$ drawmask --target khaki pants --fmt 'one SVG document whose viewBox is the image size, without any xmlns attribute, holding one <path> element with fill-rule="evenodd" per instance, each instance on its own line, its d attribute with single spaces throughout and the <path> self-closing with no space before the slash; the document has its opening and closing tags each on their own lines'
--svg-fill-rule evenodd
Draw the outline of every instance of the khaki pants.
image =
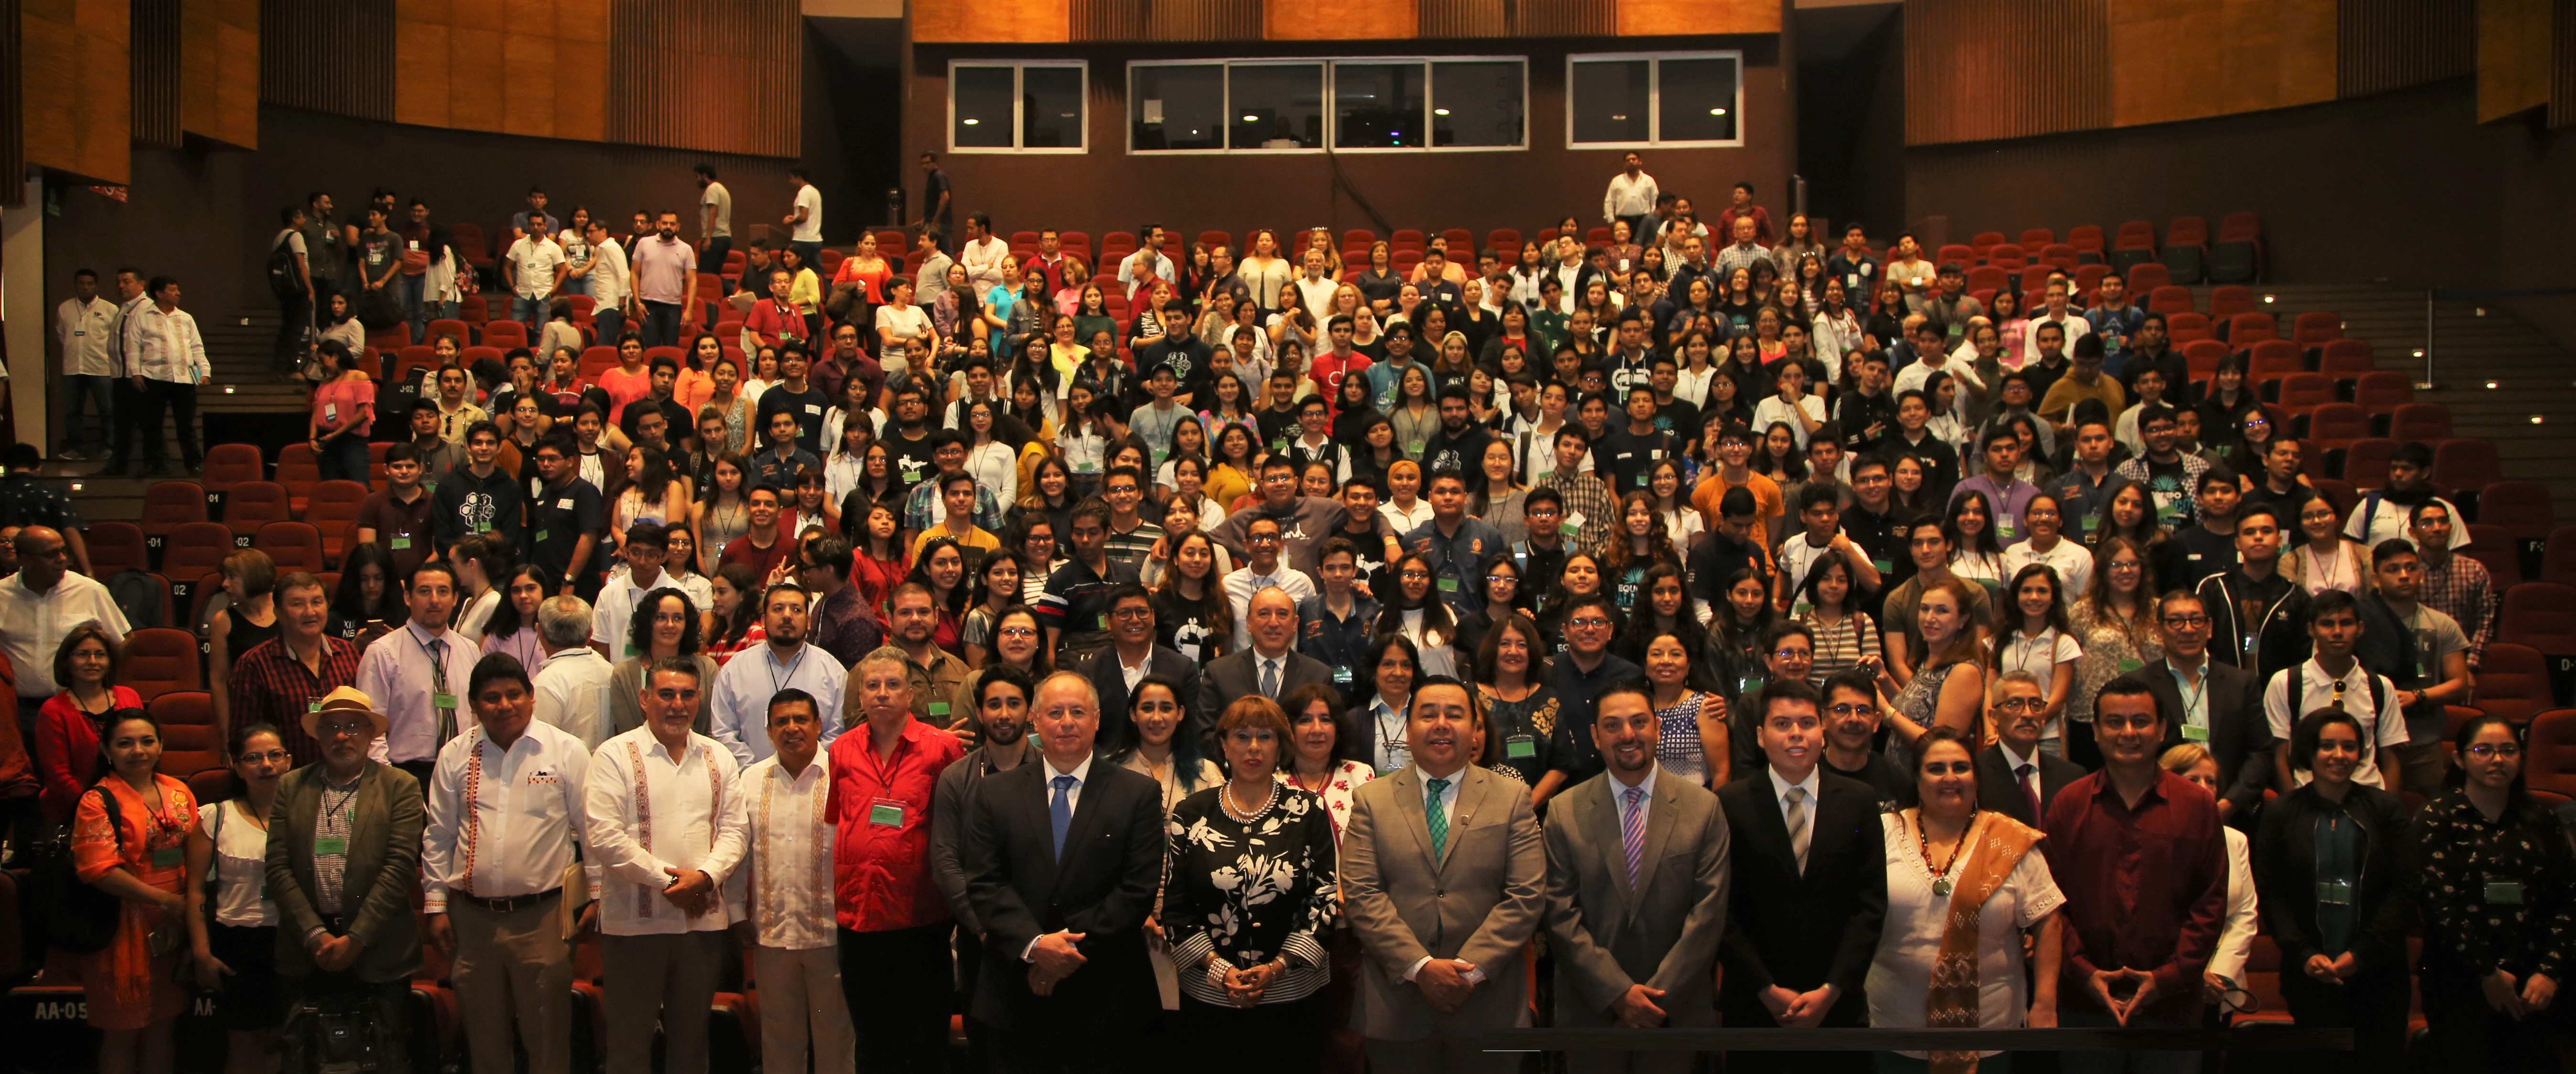
<svg viewBox="0 0 2576 1074">
<path fill-rule="evenodd" d="M 607 1071 L 652 1071 L 651 1048 L 657 1022 L 664 1034 L 664 1074 L 707 1074 L 711 1006 L 726 950 L 723 932 L 711 931 L 601 937 L 608 1036 L 605 1046 Z"/>
<path fill-rule="evenodd" d="M 801 1072 L 806 1069 L 809 1039 L 816 1057 L 814 1074 L 848 1074 L 855 1070 L 855 1032 L 843 992 L 837 946 L 798 950 L 758 946 L 754 951 L 755 980 L 759 992 L 763 1063 L 764 1069 Z"/>
<path fill-rule="evenodd" d="M 573 985 L 572 945 L 562 938 L 560 895 L 503 913 L 462 898 L 452 898 L 447 909 L 458 942 L 451 976 L 476 1074 L 514 1074 L 513 1026 L 529 1057 L 528 1074 L 570 1074 Z"/>
</svg>

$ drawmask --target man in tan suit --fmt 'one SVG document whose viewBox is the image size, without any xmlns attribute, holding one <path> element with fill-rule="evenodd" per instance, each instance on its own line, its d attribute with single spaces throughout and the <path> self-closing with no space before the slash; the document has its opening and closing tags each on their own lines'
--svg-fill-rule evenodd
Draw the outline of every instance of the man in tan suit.
<svg viewBox="0 0 2576 1074">
<path fill-rule="evenodd" d="M 1517 1067 L 1518 1055 L 1482 1052 L 1482 1034 L 1526 1023 L 1527 1005 L 1524 948 L 1541 922 L 1546 858 L 1526 788 L 1470 764 L 1474 720 L 1470 690 L 1455 678 L 1435 675 L 1416 687 L 1405 732 L 1413 764 L 1356 790 L 1340 854 L 1346 913 L 1367 951 L 1359 988 L 1358 1022 L 1374 1070 L 1417 1072 L 1507 1071 Z"/>
<path fill-rule="evenodd" d="M 1591 734 L 1607 769 L 1556 798 L 1543 836 L 1547 862 L 1547 926 L 1556 956 L 1556 1026 L 1563 1028 L 1714 1026 L 1714 967 L 1726 923 L 1730 834 L 1716 796 L 1684 776 L 1660 769 L 1654 761 L 1661 723 L 1641 682 L 1608 685 L 1597 697 Z M 1688 1051 L 1622 1053 L 1575 1052 L 1568 1061 L 1575 1074 L 1688 1072 L 1696 1056 Z"/>
</svg>

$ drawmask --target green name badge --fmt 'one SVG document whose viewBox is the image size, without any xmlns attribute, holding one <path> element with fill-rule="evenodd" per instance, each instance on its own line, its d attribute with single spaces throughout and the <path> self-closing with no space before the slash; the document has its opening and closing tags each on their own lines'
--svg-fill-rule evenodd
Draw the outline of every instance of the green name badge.
<svg viewBox="0 0 2576 1074">
<path fill-rule="evenodd" d="M 547 542 L 549 535 L 549 531 L 541 529 L 535 532 L 534 540 L 539 543 Z"/>
<path fill-rule="evenodd" d="M 630 641 L 623 646 L 623 655 L 627 658 L 632 658 L 638 655 L 639 651 L 637 647 Z"/>
<path fill-rule="evenodd" d="M 1533 737 L 1526 735 L 1516 735 L 1506 738 L 1506 754 L 1508 759 L 1525 759 L 1534 757 L 1536 752 Z"/>
<path fill-rule="evenodd" d="M 1443 592 L 1458 592 L 1460 587 L 1457 579 L 1448 577 L 1437 578 L 1436 584 L 1438 589 Z"/>
<path fill-rule="evenodd" d="M 2117 662 L 2118 673 L 2126 675 L 2141 670 L 2145 664 L 2135 659 L 2123 659 Z"/>
<path fill-rule="evenodd" d="M 1346 686 L 1354 682 L 1354 675 L 1352 669 L 1347 666 L 1335 666 L 1333 670 L 1333 680 L 1337 685 Z"/>
<path fill-rule="evenodd" d="M 904 820 L 904 810 L 901 804 L 881 801 L 871 804 L 869 815 L 869 823 L 873 825 L 900 828 Z"/>
<path fill-rule="evenodd" d="M 2210 729 L 2202 725 L 2185 724 L 2180 728 L 2182 736 L 2187 742 L 2204 743 L 2210 740 Z"/>
<path fill-rule="evenodd" d="M 317 699 L 309 702 L 307 711 L 318 713 L 321 708 L 321 701 Z"/>
<path fill-rule="evenodd" d="M 1562 537 L 1574 537 L 1580 532 L 1580 526 L 1571 522 L 1560 524 L 1559 532 Z"/>
<path fill-rule="evenodd" d="M 1874 569 L 1883 575 L 1893 570 L 1893 563 L 1891 559 L 1874 557 L 1871 561 Z"/>
<path fill-rule="evenodd" d="M 179 867 L 184 861 L 184 848 L 176 846 L 152 850 L 151 861 L 155 869 Z"/>
<path fill-rule="evenodd" d="M 397 536 L 390 539 L 389 544 L 391 550 L 407 550 L 412 547 L 412 540 L 408 537 Z"/>
<path fill-rule="evenodd" d="M 317 856 L 334 855 L 346 856 L 348 847 L 347 837 L 315 837 L 313 853 Z"/>
<path fill-rule="evenodd" d="M 2088 514 L 2081 517 L 2081 529 L 2086 533 L 2090 534 L 2097 530 L 2101 519 L 2096 515 Z"/>
<path fill-rule="evenodd" d="M 453 694 L 441 692 L 433 694 L 433 708 L 452 710 L 458 708 L 457 699 Z"/>
<path fill-rule="evenodd" d="M 950 714 L 951 707 L 948 702 L 934 702 L 928 703 L 927 708 L 929 715 L 943 717 Z"/>
<path fill-rule="evenodd" d="M 2492 905 L 2520 905 L 2524 903 L 2524 884 L 2514 881 L 2489 881 L 2484 884 L 2484 901 Z"/>
<path fill-rule="evenodd" d="M 1793 603 L 1791 611 L 1793 616 L 1802 617 L 1812 613 L 1812 604 L 1802 600 Z"/>
</svg>

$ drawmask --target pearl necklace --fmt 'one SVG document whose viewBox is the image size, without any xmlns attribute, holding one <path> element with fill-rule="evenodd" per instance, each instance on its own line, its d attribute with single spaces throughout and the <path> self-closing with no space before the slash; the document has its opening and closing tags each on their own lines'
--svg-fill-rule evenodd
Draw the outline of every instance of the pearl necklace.
<svg viewBox="0 0 2576 1074">
<path fill-rule="evenodd" d="M 1280 793 L 1279 785 L 1275 781 L 1270 784 L 1269 793 L 1258 807 L 1247 812 L 1237 807 L 1234 800 L 1234 787 L 1230 782 L 1220 795 L 1221 806 L 1226 816 L 1239 823 L 1249 824 L 1268 811 L 1271 805 L 1277 801 Z"/>
</svg>

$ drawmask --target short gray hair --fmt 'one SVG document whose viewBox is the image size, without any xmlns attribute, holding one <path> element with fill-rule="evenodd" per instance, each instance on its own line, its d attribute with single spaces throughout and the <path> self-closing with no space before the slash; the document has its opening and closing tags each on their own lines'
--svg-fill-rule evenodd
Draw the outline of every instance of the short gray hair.
<svg viewBox="0 0 2576 1074">
<path fill-rule="evenodd" d="M 539 635 L 544 643 L 555 648 L 568 648 L 586 644 L 593 629 L 593 609 L 586 601 L 574 596 L 555 596 L 542 601 L 537 613 Z"/>
<path fill-rule="evenodd" d="M 1101 704 L 1099 693 L 1097 688 L 1090 678 L 1080 673 L 1068 670 L 1057 670 L 1038 682 L 1035 692 L 1032 696 L 1032 708 L 1034 708 L 1035 697 L 1042 694 L 1048 686 L 1060 680 L 1068 680 L 1077 684 L 1082 690 L 1095 714 L 1100 714 Z"/>
<path fill-rule="evenodd" d="M 1995 680 L 1991 696 L 1999 701 L 2004 695 L 2004 686 L 2015 683 L 2027 684 L 2045 698 L 2049 688 L 2047 683 L 2041 680 L 2035 673 L 2019 668 L 2002 672 Z"/>
</svg>

